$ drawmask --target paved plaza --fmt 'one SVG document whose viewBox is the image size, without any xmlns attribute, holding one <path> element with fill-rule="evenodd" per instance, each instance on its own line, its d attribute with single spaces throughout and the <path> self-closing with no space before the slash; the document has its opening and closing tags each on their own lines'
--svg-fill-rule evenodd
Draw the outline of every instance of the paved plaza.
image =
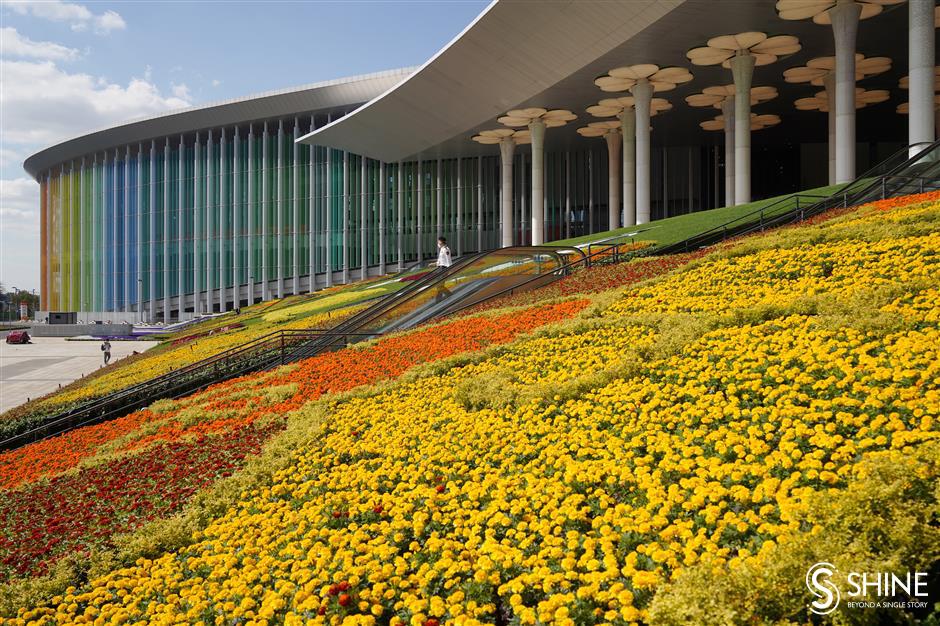
<svg viewBox="0 0 940 626">
<path fill-rule="evenodd" d="M 32 339 L 33 343 L 25 345 L 12 345 L 0 342 L 0 412 L 4 412 L 27 401 L 50 392 L 98 369 L 104 364 L 99 341 L 68 341 L 62 338 L 40 337 Z M 144 341 L 113 341 L 111 365 L 135 351 L 142 352 L 155 346 L 158 342 Z"/>
</svg>

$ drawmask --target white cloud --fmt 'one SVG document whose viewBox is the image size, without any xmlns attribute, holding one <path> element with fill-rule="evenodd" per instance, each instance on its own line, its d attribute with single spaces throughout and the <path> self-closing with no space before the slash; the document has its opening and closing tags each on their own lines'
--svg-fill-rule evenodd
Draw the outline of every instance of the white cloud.
<svg viewBox="0 0 940 626">
<path fill-rule="evenodd" d="M 0 94 L 0 104 L 4 112 L 0 128 L 5 144 L 31 144 L 48 145 L 78 134 L 122 121 L 189 106 L 190 102 L 188 90 L 174 89 L 174 95 L 165 95 L 150 81 L 138 78 L 131 79 L 126 86 L 81 73 L 68 73 L 50 62 L 0 60 L 0 69 L 4 77 L 4 88 Z"/>
<path fill-rule="evenodd" d="M 172 93 L 175 97 L 185 101 L 191 101 L 191 94 L 188 86 L 184 83 L 182 84 L 172 84 Z"/>
<path fill-rule="evenodd" d="M 100 34 L 107 34 L 114 30 L 124 30 L 126 27 L 126 23 L 122 17 L 116 12 L 112 10 L 108 10 L 102 14 L 94 17 L 94 27 L 96 32 Z"/>
<path fill-rule="evenodd" d="M 0 147 L 0 168 L 2 168 L 20 161 L 22 156 L 20 152 L 4 147 Z"/>
<path fill-rule="evenodd" d="M 67 61 L 75 59 L 80 51 L 52 42 L 34 41 L 22 35 L 13 27 L 2 27 L 0 31 L 0 55 L 17 57 Z"/>
<path fill-rule="evenodd" d="M 38 233 L 39 225 L 38 215 L 39 211 L 39 185 L 32 179 L 25 177 L 0 180 L 0 222 L 5 231 L 10 229 L 27 233 Z"/>
<path fill-rule="evenodd" d="M 221 85 L 222 83 L 222 81 L 218 79 L 213 79 L 211 82 L 211 86 L 213 87 L 217 87 Z"/>
<path fill-rule="evenodd" d="M 20 15 L 31 15 L 38 18 L 51 21 L 68 23 L 71 29 L 77 31 L 86 30 L 89 26 L 98 34 L 108 34 L 114 30 L 122 30 L 126 28 L 126 23 L 120 15 L 111 9 L 97 16 L 84 5 L 58 0 L 12 0 L 3 4 Z"/>
</svg>

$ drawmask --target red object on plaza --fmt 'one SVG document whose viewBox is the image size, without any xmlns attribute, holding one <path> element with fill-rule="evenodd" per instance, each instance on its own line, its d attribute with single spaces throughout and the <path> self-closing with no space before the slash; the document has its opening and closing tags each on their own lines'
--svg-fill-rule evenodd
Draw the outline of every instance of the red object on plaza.
<svg viewBox="0 0 940 626">
<path fill-rule="evenodd" d="M 27 344 L 31 342 L 31 339 L 27 331 L 23 330 L 15 330 L 8 333 L 6 339 L 6 343 L 11 344 Z"/>
</svg>

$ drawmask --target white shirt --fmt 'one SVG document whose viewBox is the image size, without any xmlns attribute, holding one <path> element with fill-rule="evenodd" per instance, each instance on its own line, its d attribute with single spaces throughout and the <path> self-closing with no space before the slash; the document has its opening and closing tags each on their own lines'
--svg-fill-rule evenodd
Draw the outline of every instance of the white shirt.
<svg viewBox="0 0 940 626">
<path fill-rule="evenodd" d="M 437 263 L 437 267 L 447 267 L 451 266 L 452 262 L 451 253 L 450 249 L 446 244 L 439 249 L 439 253 Z"/>
</svg>

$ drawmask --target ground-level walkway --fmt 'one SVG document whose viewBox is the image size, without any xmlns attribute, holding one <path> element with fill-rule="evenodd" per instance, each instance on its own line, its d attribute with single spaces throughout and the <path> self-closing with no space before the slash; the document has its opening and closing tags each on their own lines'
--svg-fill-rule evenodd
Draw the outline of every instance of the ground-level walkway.
<svg viewBox="0 0 940 626">
<path fill-rule="evenodd" d="M 2 340 L 3 333 L 0 337 L 0 412 L 4 412 L 25 402 L 29 399 L 41 396 L 94 371 L 104 365 L 99 341 L 68 341 L 62 338 L 41 337 L 33 338 L 33 344 L 11 345 Z M 151 341 L 113 341 L 111 364 L 135 351 L 142 352 L 159 344 Z"/>
</svg>

